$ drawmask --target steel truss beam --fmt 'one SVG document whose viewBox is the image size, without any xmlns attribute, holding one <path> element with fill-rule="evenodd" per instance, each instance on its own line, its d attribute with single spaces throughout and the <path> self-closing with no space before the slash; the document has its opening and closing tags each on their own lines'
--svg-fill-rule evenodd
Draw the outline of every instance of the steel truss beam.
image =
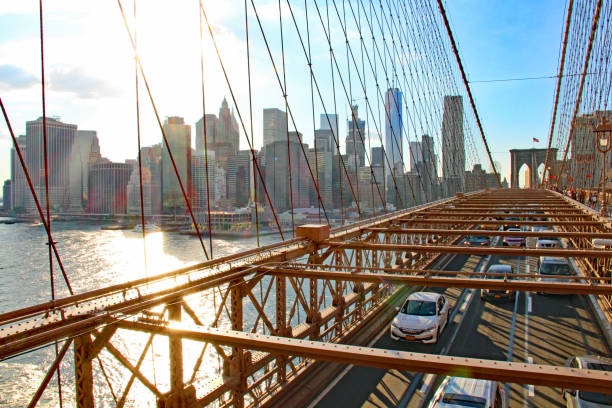
<svg viewBox="0 0 612 408">
<path fill-rule="evenodd" d="M 422 218 L 414 217 L 412 218 L 402 218 L 396 221 L 399 223 L 406 223 L 437 224 L 453 224 L 476 225 L 484 224 L 495 225 L 503 225 L 508 223 L 508 221 L 490 220 L 459 219 L 441 218 Z M 598 221 L 512 221 L 512 223 L 517 225 L 540 226 L 597 226 L 601 227 L 602 222 Z M 452 217 L 453 213 L 446 213 L 445 217 Z"/>
<path fill-rule="evenodd" d="M 375 227 L 363 228 L 363 231 L 381 233 L 433 235 L 455 235 L 478 236 L 508 236 L 531 237 L 578 238 L 603 238 L 612 239 L 612 233 L 606 232 L 578 232 L 542 231 L 535 232 L 531 231 L 515 231 L 483 230 L 479 229 L 473 230 L 443 229 L 398 228 L 396 227 L 385 228 Z M 486 225 L 489 222 L 481 222 Z"/>
<path fill-rule="evenodd" d="M 560 387 L 606 393 L 612 389 L 612 376 L 605 371 L 577 369 L 573 368 L 458 357 L 390 350 L 298 339 L 209 328 L 193 327 L 188 328 L 160 326 L 131 321 L 123 321 L 118 323 L 121 327 L 168 336 L 174 336 L 195 341 L 209 342 L 229 346 L 295 356 L 301 356 L 314 359 L 355 365 L 429 373 L 441 375 L 465 375 L 469 377 L 554 387 Z"/>
<path fill-rule="evenodd" d="M 573 213 L 569 214 L 563 213 L 557 213 L 557 212 L 545 214 L 532 213 L 519 213 L 497 212 L 486 213 L 487 217 L 507 218 L 516 217 L 528 217 L 543 218 L 547 217 L 562 218 L 588 218 L 592 219 L 592 216 L 584 213 Z M 483 212 L 463 211 L 434 211 L 430 210 L 417 213 L 417 215 L 434 216 L 438 215 L 445 216 L 476 217 L 482 219 L 483 215 Z"/>
<path fill-rule="evenodd" d="M 537 292 L 561 294 L 579 294 L 612 295 L 612 285 L 608 284 L 565 282 L 541 282 L 533 280 L 515 280 L 449 277 L 430 276 L 426 275 L 418 276 L 402 274 L 364 273 L 351 273 L 335 271 L 324 271 L 308 269 L 300 270 L 285 268 L 265 268 L 266 273 L 270 274 L 315 279 L 352 281 L 357 282 L 368 282 L 377 283 L 381 282 L 428 287 L 489 289 L 496 290 L 508 290 L 526 292 Z M 500 276 L 496 274 L 486 276 Z M 398 268 L 398 272 L 403 271 Z"/>
<path fill-rule="evenodd" d="M 520 256 L 529 256 L 533 257 L 546 256 L 573 257 L 597 257 L 612 258 L 612 250 L 584 249 L 568 249 L 548 248 L 536 249 L 505 247 L 476 247 L 440 245 L 416 245 L 394 244 L 376 244 L 358 241 L 346 242 L 331 241 L 325 243 L 330 246 L 341 247 L 345 249 L 364 249 L 374 251 L 401 251 L 423 253 L 445 253 L 479 255 L 495 255 Z"/>
</svg>

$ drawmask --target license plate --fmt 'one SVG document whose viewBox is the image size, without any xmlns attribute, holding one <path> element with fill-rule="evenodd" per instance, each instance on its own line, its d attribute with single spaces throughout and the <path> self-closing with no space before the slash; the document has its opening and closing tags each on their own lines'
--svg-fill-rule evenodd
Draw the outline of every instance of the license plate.
<svg viewBox="0 0 612 408">
<path fill-rule="evenodd" d="M 495 298 L 501 298 L 501 295 L 494 295 Z"/>
<path fill-rule="evenodd" d="M 416 338 L 413 336 L 407 335 L 403 337 L 407 340 L 413 340 Z"/>
</svg>

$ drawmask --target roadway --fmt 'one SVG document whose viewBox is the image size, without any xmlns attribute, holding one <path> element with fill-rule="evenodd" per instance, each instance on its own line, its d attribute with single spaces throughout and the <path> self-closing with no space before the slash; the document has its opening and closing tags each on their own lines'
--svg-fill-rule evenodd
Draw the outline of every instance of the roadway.
<svg viewBox="0 0 612 408">
<path fill-rule="evenodd" d="M 518 293 L 514 300 L 480 300 L 479 291 L 451 289 L 430 289 L 445 293 L 453 307 L 451 319 L 437 344 L 429 345 L 410 342 L 397 342 L 390 339 L 387 329 L 380 335 L 372 346 L 387 349 L 418 352 L 555 365 L 564 365 L 569 356 L 591 354 L 610 355 L 601 333 L 583 297 L 576 295 L 540 295 L 528 293 Z M 325 390 L 309 406 L 320 408 L 343 406 L 359 407 L 424 407 L 441 379 L 434 376 L 395 370 L 350 366 Z M 560 390 L 546 387 L 536 387 L 518 384 L 506 384 L 510 407 L 566 406 Z M 452 258 L 445 270 L 467 270 L 472 271 L 497 263 L 511 264 L 515 271 L 522 273 L 535 273 L 537 260 L 533 258 L 516 258 L 493 256 L 489 259 L 479 256 L 457 255 Z"/>
</svg>

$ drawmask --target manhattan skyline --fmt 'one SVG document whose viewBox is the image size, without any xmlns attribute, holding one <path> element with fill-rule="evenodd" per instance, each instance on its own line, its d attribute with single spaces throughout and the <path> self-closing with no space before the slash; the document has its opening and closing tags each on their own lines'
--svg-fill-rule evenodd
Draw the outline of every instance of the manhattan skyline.
<svg viewBox="0 0 612 408">
<path fill-rule="evenodd" d="M 125 136 L 135 136 L 133 66 L 125 32 L 116 9 L 108 5 L 96 5 L 92 9 L 75 2 L 49 4 L 46 34 L 48 45 L 48 116 L 59 115 L 66 123 L 79 123 L 79 129 L 97 129 L 102 148 L 111 160 L 121 161 L 135 155 L 137 143 L 126 153 Z M 199 82 L 198 17 L 188 17 L 190 8 L 185 5 L 178 5 L 170 11 L 142 7 L 139 29 L 139 49 L 162 117 L 179 115 L 192 125 L 202 116 L 201 90 L 196 86 Z M 509 47 L 504 75 L 509 77 L 536 74 L 552 74 L 555 70 L 558 37 L 564 9 L 553 3 L 529 7 L 529 23 L 538 20 L 541 24 L 521 25 L 546 44 L 545 53 L 530 59 L 529 72 L 521 72 L 519 61 L 513 55 L 524 55 L 531 45 L 526 36 L 514 36 L 510 28 L 514 20 L 525 17 L 527 2 L 519 2 L 513 7 L 504 6 L 498 11 L 488 6 L 478 6 L 461 1 L 449 5 L 448 13 L 464 55 L 470 79 L 491 79 L 493 63 L 483 55 L 474 54 L 475 48 L 486 39 L 470 35 L 479 29 L 491 30 L 492 36 L 488 36 L 485 50 L 499 55 L 500 45 L 497 39 L 505 38 L 504 48 Z M 0 87 L 17 134 L 25 134 L 25 121 L 41 116 L 39 72 L 36 49 L 37 4 L 21 3 L 0 8 L 0 22 L 8 35 L 0 39 L 0 55 L 12 63 L 0 66 Z M 522 142 L 524 147 L 530 147 L 532 134 L 544 141 L 550 114 L 547 108 L 530 106 L 517 111 L 519 104 L 511 102 L 527 87 L 537 86 L 539 99 L 552 97 L 554 81 L 544 80 L 492 85 L 475 84 L 473 89 L 487 135 L 496 146 L 507 146 L 507 140 Z M 210 8 L 210 17 L 217 29 L 218 41 L 223 44 L 222 52 L 232 71 L 244 66 L 242 59 L 227 50 L 244 48 L 244 33 L 237 28 L 241 13 L 225 4 Z M 263 74 L 271 66 L 266 60 L 255 63 L 253 69 L 261 80 L 253 83 L 254 113 L 268 106 L 283 109 L 282 97 L 272 79 Z M 206 106 L 218 106 L 228 93 L 208 41 L 205 47 L 210 62 L 207 66 Z M 147 98 L 141 93 L 143 144 L 153 144 L 160 136 Z M 176 33 L 156 33 L 148 20 L 164 12 L 172 19 L 185 21 Z M 314 128 L 308 103 L 293 109 L 298 119 L 298 129 L 310 143 Z M 308 77 L 299 72 L 289 76 L 288 91 L 291 105 L 299 104 L 298 89 L 308 90 Z M 191 63 L 185 64 L 171 85 L 161 71 L 168 72 L 170 57 L 178 52 L 187 55 Z M 10 146 L 7 129 L 3 125 L 0 132 L 0 179 L 8 178 L 8 153 Z M 273 3 L 263 3 L 258 7 L 265 30 L 271 33 L 278 30 Z M 236 87 L 238 101 L 248 133 L 249 129 L 247 86 L 245 82 Z M 506 148 L 496 148 L 492 157 L 501 164 L 501 175 L 507 178 L 509 170 Z M 255 146 L 262 146 L 261 117 L 253 115 Z M 350 115 L 350 102 L 338 95 L 337 112 L 341 118 Z M 265 53 L 259 33 L 253 29 L 252 52 L 261 55 Z M 408 129 L 403 155 L 409 155 L 408 144 L 430 130 L 415 132 Z M 538 130 L 527 132 L 514 119 L 516 115 L 526 118 Z M 317 71 L 323 86 L 330 87 L 329 76 Z M 504 14 L 503 18 L 496 18 L 499 27 L 492 28 L 487 18 Z M 296 50 L 288 49 L 288 57 L 304 59 Z M 240 149 L 246 149 L 244 131 L 240 128 Z M 345 120 L 340 120 L 338 134 L 345 135 Z M 467 25 L 464 16 L 468 13 L 477 24 Z M 70 87 L 66 78 L 74 78 L 80 87 Z M 87 51 L 86 44 L 98 44 L 96 51 Z M 103 32 L 109 36 L 103 44 L 97 32 Z M 79 19 L 66 17 L 66 13 L 79 13 Z M 319 54 L 315 63 L 322 65 L 325 57 Z M 334 39 L 341 40 L 341 33 L 333 31 Z M 242 71 L 233 71 L 235 77 L 242 77 Z M 375 129 L 368 120 L 368 133 Z M 80 32 L 68 41 L 69 33 Z M 480 161 L 487 166 L 481 151 Z M 303 9 L 294 10 L 302 17 Z M 315 114 L 323 110 L 318 105 Z M 328 109 L 333 104 L 327 99 Z"/>
</svg>

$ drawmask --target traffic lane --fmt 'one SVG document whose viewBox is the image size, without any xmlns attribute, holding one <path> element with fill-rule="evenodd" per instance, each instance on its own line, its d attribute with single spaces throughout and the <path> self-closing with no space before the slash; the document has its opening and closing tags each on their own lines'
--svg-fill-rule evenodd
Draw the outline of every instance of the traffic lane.
<svg viewBox="0 0 612 408">
<path fill-rule="evenodd" d="M 488 359 L 505 360 L 512 354 L 511 361 L 522 362 L 532 362 L 538 364 L 564 365 L 567 358 L 576 355 L 595 354 L 610 355 L 600 330 L 589 310 L 583 297 L 575 295 L 538 295 L 527 293 L 519 293 L 514 328 L 514 336 L 512 336 L 512 324 L 514 301 L 501 301 L 473 302 L 463 324 L 451 349 L 451 355 Z M 510 387 L 509 401 L 511 407 L 541 406 L 562 407 L 566 406 L 559 389 L 544 387 L 534 387 L 512 383 Z M 491 260 L 493 262 L 520 262 L 520 273 L 535 273 L 537 260 L 533 259 L 513 260 L 507 258 Z"/>
<path fill-rule="evenodd" d="M 518 330 L 522 332 L 520 337 L 523 342 L 522 347 L 518 347 L 517 361 L 525 361 L 537 364 L 545 364 L 563 366 L 570 357 L 578 355 L 606 355 L 610 354 L 601 332 L 586 303 L 584 297 L 576 295 L 541 295 L 531 294 L 531 311 L 523 318 L 524 323 L 518 326 Z M 560 388 L 524 386 L 523 391 L 523 403 L 516 406 L 529 406 L 533 407 L 548 406 L 564 407 L 566 404 Z M 527 306 L 529 310 L 529 300 Z"/>
<path fill-rule="evenodd" d="M 468 310 L 464 321 L 450 350 L 449 355 L 504 361 L 516 361 L 517 339 L 517 330 L 520 320 L 520 316 L 524 315 L 525 309 L 524 294 L 520 293 L 509 298 L 482 300 L 476 290 L 477 297 Z M 498 263 L 511 265 L 515 272 L 524 272 L 526 263 L 525 259 L 513 257 L 492 257 L 490 265 Z M 523 398 L 522 394 L 523 388 L 519 385 L 511 384 L 509 398 L 512 406 L 514 402 L 521 402 Z M 518 303 L 515 306 L 515 298 Z"/>
<path fill-rule="evenodd" d="M 393 407 L 397 406 L 405 393 L 410 387 L 412 381 L 418 373 L 396 370 L 354 366 L 339 380 L 329 392 L 313 406 L 320 408 L 344 406 L 383 407 Z M 450 322 L 442 333 L 439 341 L 435 344 L 425 344 L 418 342 L 393 341 L 390 337 L 387 329 L 373 346 L 378 348 L 438 354 L 450 338 L 456 322 Z M 474 271 L 482 257 L 462 254 L 453 257 L 443 270 L 458 271 L 467 268 Z M 425 290 L 445 294 L 453 308 L 463 291 L 455 288 L 448 289 L 440 288 L 429 288 Z"/>
</svg>

